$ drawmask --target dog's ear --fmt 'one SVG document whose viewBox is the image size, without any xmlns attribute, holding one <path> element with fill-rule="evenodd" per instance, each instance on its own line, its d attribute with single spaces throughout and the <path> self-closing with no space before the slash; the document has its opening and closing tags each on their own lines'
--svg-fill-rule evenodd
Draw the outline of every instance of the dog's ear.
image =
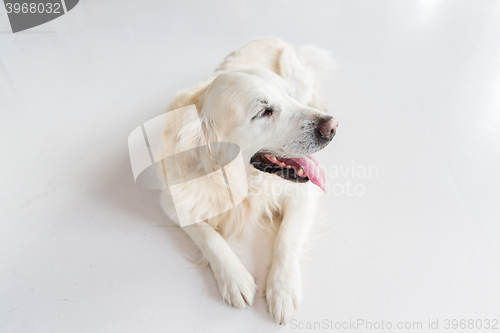
<svg viewBox="0 0 500 333">
<path fill-rule="evenodd" d="M 316 105 L 316 97 L 314 93 L 315 88 L 314 83 L 304 65 L 300 60 L 292 45 L 284 47 L 280 55 L 279 62 L 279 75 L 284 78 L 292 89 L 294 97 L 299 103 L 313 107 Z"/>
<path fill-rule="evenodd" d="M 201 117 L 201 125 L 204 136 L 207 143 L 212 142 L 220 142 L 220 139 L 219 130 L 214 120 L 210 117 L 204 116 L 206 117 Z"/>
<path fill-rule="evenodd" d="M 203 132 L 205 139 L 207 143 L 212 142 L 220 142 L 219 129 L 215 121 L 215 115 L 216 113 L 214 109 L 214 102 L 208 95 L 208 89 L 210 85 L 208 85 L 202 90 L 198 93 L 195 105 L 198 111 L 198 116 L 201 123 L 201 128 Z"/>
<path fill-rule="evenodd" d="M 184 151 L 201 146 L 205 144 L 205 137 L 202 124 L 200 120 L 198 112 L 193 109 L 189 111 L 182 114 L 178 131 L 177 136 L 178 141 L 177 142 L 176 151 Z"/>
<path fill-rule="evenodd" d="M 335 62 L 330 52 L 312 45 L 305 45 L 297 48 L 297 54 L 300 60 L 303 64 L 306 71 L 309 75 L 313 89 L 309 106 L 310 106 L 322 111 L 326 111 L 326 102 L 321 98 L 319 93 L 322 82 L 331 76 L 336 67 Z"/>
<path fill-rule="evenodd" d="M 200 153 L 198 147 L 205 146 L 205 139 L 198 113 L 193 106 L 188 106 L 172 111 L 176 114 L 167 122 L 163 137 L 165 146 L 169 156 L 174 156 L 166 159 L 165 162 L 170 173 L 171 179 L 180 179 L 187 173 L 199 167 L 198 164 L 200 160 L 198 156 Z"/>
<path fill-rule="evenodd" d="M 279 75 L 285 79 L 288 83 L 294 86 L 297 80 L 302 76 L 306 75 L 304 65 L 300 61 L 293 47 L 291 46 L 285 46 L 282 50 L 279 59 Z"/>
<path fill-rule="evenodd" d="M 305 68 L 308 73 L 312 74 L 315 80 L 319 81 L 323 81 L 332 75 L 332 72 L 336 69 L 336 65 L 334 60 L 330 52 L 328 51 L 312 45 L 302 45 L 297 50 L 297 54 L 300 60 L 303 64 Z"/>
<path fill-rule="evenodd" d="M 210 161 L 210 165 L 213 170 L 218 164 L 221 158 L 219 150 L 219 145 L 213 143 L 221 142 L 222 138 L 221 139 L 220 131 L 214 117 L 215 113 L 210 102 L 205 102 L 200 108 L 199 115 L 201 123 L 201 127 L 204 137 L 206 144 L 206 156 L 204 156 L 205 161 Z"/>
<path fill-rule="evenodd" d="M 321 82 L 334 68 L 333 61 L 328 51 L 323 50 L 313 46 L 302 46 L 296 51 L 294 47 L 290 45 L 283 48 L 279 60 L 279 75 L 285 79 L 293 89 L 296 99 L 301 103 L 322 111 L 326 111 L 325 103 L 320 97 L 319 93 Z"/>
</svg>

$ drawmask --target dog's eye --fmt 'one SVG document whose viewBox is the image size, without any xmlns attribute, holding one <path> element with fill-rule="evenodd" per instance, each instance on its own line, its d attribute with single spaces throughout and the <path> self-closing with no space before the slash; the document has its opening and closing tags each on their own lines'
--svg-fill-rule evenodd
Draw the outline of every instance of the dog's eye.
<svg viewBox="0 0 500 333">
<path fill-rule="evenodd" d="M 273 108 L 269 107 L 266 107 L 262 113 L 261 112 L 261 117 L 268 117 L 272 116 L 274 112 Z"/>
<path fill-rule="evenodd" d="M 275 110 L 274 109 L 272 106 L 268 106 L 264 105 L 257 114 L 253 116 L 251 120 L 253 121 L 257 119 L 258 118 L 266 118 L 271 117 L 274 113 Z M 267 100 L 266 103 L 264 104 L 267 104 Z M 262 102 L 263 104 L 265 103 L 263 102 Z"/>
</svg>

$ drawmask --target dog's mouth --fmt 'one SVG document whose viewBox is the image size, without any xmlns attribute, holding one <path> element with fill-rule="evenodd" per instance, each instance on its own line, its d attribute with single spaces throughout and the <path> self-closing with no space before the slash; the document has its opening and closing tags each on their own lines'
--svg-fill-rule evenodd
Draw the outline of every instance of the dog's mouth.
<svg viewBox="0 0 500 333">
<path fill-rule="evenodd" d="M 313 155 L 297 158 L 287 158 L 264 154 L 256 154 L 251 159 L 250 163 L 257 169 L 263 172 L 275 174 L 287 180 L 300 183 L 304 183 L 310 181 L 320 187 L 325 192 L 325 171 L 320 167 L 317 159 Z"/>
</svg>

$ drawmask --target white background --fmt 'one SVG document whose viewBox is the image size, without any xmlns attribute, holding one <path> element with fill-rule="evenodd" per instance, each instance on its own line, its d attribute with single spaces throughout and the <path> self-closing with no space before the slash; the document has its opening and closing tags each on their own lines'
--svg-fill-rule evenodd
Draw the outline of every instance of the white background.
<svg viewBox="0 0 500 333">
<path fill-rule="evenodd" d="M 375 322 L 423 321 L 424 332 L 429 320 L 438 320 L 442 332 L 445 319 L 500 319 L 500 173 L 500 1 L 248 1 L 82 1 L 69 13 L 53 21 L 22 33 L 11 34 L 4 7 L 0 12 L 0 332 L 268 332 L 292 330 L 301 323 L 326 320 L 343 321 L 365 319 Z M 292 325 L 281 327 L 271 321 L 262 293 L 268 271 L 270 246 L 266 239 L 235 249 L 261 286 L 253 308 L 239 311 L 222 303 L 210 269 L 193 266 L 187 258 L 197 258 L 191 243 L 180 230 L 169 226 L 158 204 L 158 191 L 140 189 L 134 183 L 128 157 L 127 136 L 135 127 L 165 111 L 175 92 L 203 80 L 233 49 L 258 36 L 277 36 L 296 45 L 313 44 L 332 51 L 338 68 L 324 89 L 330 112 L 341 121 L 336 139 L 318 156 L 324 165 L 340 172 L 327 180 L 331 190 L 321 203 L 325 221 L 334 229 L 322 237 L 302 266 L 304 299 Z M 378 171 L 364 178 L 351 172 L 372 166 Z"/>
</svg>

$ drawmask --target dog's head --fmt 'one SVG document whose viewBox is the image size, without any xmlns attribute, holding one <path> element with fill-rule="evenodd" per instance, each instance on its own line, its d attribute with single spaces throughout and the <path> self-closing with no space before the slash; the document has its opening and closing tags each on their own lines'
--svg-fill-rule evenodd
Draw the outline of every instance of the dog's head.
<svg viewBox="0 0 500 333">
<path fill-rule="evenodd" d="M 200 116 L 211 141 L 224 141 L 236 143 L 241 148 L 245 161 L 251 164 L 260 171 L 276 174 L 286 179 L 298 182 L 306 182 L 310 180 L 318 185 L 318 163 L 310 155 L 326 147 L 334 137 L 339 122 L 329 115 L 316 109 L 301 104 L 294 98 L 292 90 L 285 80 L 278 75 L 268 70 L 258 69 L 241 70 L 219 74 L 207 88 L 201 100 Z"/>
</svg>

